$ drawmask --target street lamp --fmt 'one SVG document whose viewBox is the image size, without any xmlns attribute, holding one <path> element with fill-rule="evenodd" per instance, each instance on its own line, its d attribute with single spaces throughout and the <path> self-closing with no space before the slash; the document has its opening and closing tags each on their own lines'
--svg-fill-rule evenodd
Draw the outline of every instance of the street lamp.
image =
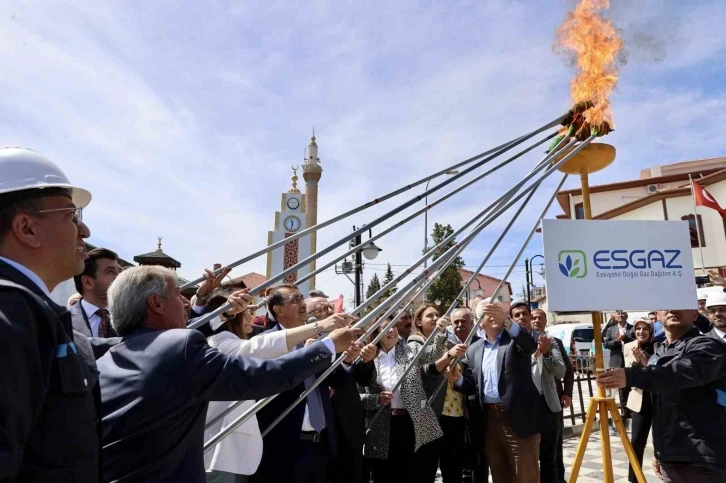
<svg viewBox="0 0 726 483">
<path fill-rule="evenodd" d="M 424 255 L 428 250 L 428 209 L 424 211 L 425 218 L 425 222 L 424 233 L 425 237 L 424 242 Z M 453 169 L 445 172 L 445 174 L 450 176 L 458 174 L 460 171 Z M 425 192 L 428 192 L 429 184 L 431 180 L 428 180 L 425 187 Z M 423 296 L 423 302 L 426 303 L 426 291 L 424 291 Z M 425 205 L 428 205 L 428 193 L 425 196 Z M 424 271 L 427 267 L 427 258 L 424 261 Z"/>
<path fill-rule="evenodd" d="M 530 259 L 525 259 L 526 283 L 526 293 L 528 306 L 531 310 L 531 297 L 530 286 L 534 286 L 532 272 L 533 260 L 540 257 L 544 260 L 544 256 L 540 254 L 534 256 Z"/>
<path fill-rule="evenodd" d="M 363 248 L 362 253 L 365 258 L 369 260 L 374 260 L 382 249 L 377 246 L 372 241 Z"/>
</svg>

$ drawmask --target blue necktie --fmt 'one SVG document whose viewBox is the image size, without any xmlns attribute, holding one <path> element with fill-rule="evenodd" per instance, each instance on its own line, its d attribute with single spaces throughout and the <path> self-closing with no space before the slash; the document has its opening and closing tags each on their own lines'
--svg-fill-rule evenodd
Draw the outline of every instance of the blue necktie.
<svg viewBox="0 0 726 483">
<path fill-rule="evenodd" d="M 306 397 L 309 416 L 311 425 L 317 432 L 321 432 L 325 425 L 325 417 L 321 397 L 319 391 L 319 387 L 317 387 Z M 315 382 L 315 377 L 312 376 L 304 380 L 305 390 L 309 389 Z M 298 349 L 304 347 L 304 343 L 297 346 Z"/>
</svg>

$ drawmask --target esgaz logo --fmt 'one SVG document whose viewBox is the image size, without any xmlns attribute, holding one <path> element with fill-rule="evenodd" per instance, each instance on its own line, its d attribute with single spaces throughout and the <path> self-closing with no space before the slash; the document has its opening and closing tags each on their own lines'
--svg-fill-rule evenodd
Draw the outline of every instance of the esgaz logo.
<svg viewBox="0 0 726 483">
<path fill-rule="evenodd" d="M 561 250 L 558 255 L 558 260 L 559 268 L 562 274 L 569 278 L 585 278 L 587 274 L 587 258 L 585 253 L 580 250 Z"/>
<path fill-rule="evenodd" d="M 613 250 L 599 250 L 594 252 L 590 261 L 591 265 L 595 267 L 595 276 L 611 278 L 624 277 L 632 278 L 643 277 L 681 276 L 683 267 L 680 261 L 681 251 L 676 249 L 654 250 L 634 250 L 617 249 Z M 558 263 L 560 271 L 566 278 L 585 278 L 588 273 L 588 258 L 585 252 L 581 250 L 561 250 L 558 255 Z"/>
</svg>

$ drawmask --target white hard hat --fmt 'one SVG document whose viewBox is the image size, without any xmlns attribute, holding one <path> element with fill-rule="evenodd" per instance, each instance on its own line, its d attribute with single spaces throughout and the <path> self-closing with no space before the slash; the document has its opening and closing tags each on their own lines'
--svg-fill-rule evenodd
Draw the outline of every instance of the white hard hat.
<svg viewBox="0 0 726 483">
<path fill-rule="evenodd" d="M 83 208 L 88 205 L 91 200 L 91 194 L 86 190 L 71 185 L 67 177 L 57 165 L 35 151 L 26 148 L 6 147 L 0 149 L 0 195 L 24 190 L 50 188 L 65 188 L 71 191 L 72 201 L 76 207 Z"/>
<path fill-rule="evenodd" d="M 716 306 L 726 306 L 726 293 L 722 290 L 714 291 L 709 293 L 707 297 L 705 306 L 708 308 Z"/>
</svg>

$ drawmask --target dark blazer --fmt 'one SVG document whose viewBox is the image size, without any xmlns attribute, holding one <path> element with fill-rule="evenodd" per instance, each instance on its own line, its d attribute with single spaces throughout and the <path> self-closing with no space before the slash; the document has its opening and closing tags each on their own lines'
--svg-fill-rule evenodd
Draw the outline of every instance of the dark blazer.
<svg viewBox="0 0 726 483">
<path fill-rule="evenodd" d="M 722 342 L 726 343 L 726 339 L 725 341 L 720 335 L 716 333 L 716 329 L 714 327 L 707 335 L 716 339 Z"/>
<path fill-rule="evenodd" d="M 295 386 L 309 376 L 329 366 L 333 357 L 321 341 L 277 359 L 265 360 L 223 354 L 208 345 L 203 335 L 196 330 L 178 329 L 159 331 L 148 329 L 140 329 L 125 337 L 96 362 L 100 371 L 103 423 L 103 467 L 106 480 L 125 482 L 204 482 L 203 437 L 207 407 L 210 400 L 233 401 L 267 397 Z"/>
<path fill-rule="evenodd" d="M 298 446 L 303 443 L 300 439 L 301 429 L 305 411 L 305 403 L 301 402 L 263 438 L 263 453 L 261 463 L 256 474 L 265 482 L 291 481 L 290 472 L 296 470 L 288 465 L 281 464 L 280 454 L 294 453 L 299 454 Z M 343 387 L 350 376 L 340 365 L 318 388 L 325 417 L 325 423 L 327 438 L 327 447 L 329 456 L 333 455 L 337 445 L 334 414 L 330 396 L 330 388 L 337 390 Z M 304 378 L 299 380 L 298 384 L 281 393 L 256 414 L 261 433 L 290 405 L 305 391 Z M 282 330 L 281 326 L 276 323 L 269 331 Z M 303 349 L 298 349 L 290 354 L 295 353 Z"/>
<path fill-rule="evenodd" d="M 572 398 L 574 382 L 574 374 L 570 358 L 565 350 L 562 340 L 556 337 L 553 337 L 563 357 L 566 368 L 565 377 L 561 380 L 555 379 L 558 395 L 561 399 L 564 394 Z"/>
<path fill-rule="evenodd" d="M 0 481 L 30 481 L 38 483 L 66 481 L 93 483 L 100 481 L 100 436 L 98 427 L 97 406 L 99 400 L 97 373 L 88 354 L 84 354 L 75 342 L 70 315 L 66 308 L 56 304 L 32 281 L 10 265 L 0 260 L 0 353 L 2 357 L 0 368 Z"/>
<path fill-rule="evenodd" d="M 616 338 L 619 332 L 619 325 L 616 324 L 608 328 L 605 334 L 603 346 L 610 351 L 609 368 L 620 368 L 624 367 L 623 345 L 633 340 L 628 335 L 634 326 L 626 323 L 626 329 L 625 334 L 619 341 Z"/>
<path fill-rule="evenodd" d="M 536 351 L 537 343 L 531 334 L 524 329 L 520 329 L 518 336 L 513 339 L 506 330 L 502 332 L 497 355 L 497 364 L 499 376 L 498 389 L 502 403 L 509 417 L 514 433 L 519 437 L 527 437 L 547 430 L 551 422 L 548 410 L 532 379 L 531 364 L 531 356 Z M 476 394 L 483 410 L 482 362 L 485 338 L 468 347 L 465 361 L 461 361 L 464 368 L 462 379 L 455 385 L 466 394 Z"/>
<path fill-rule="evenodd" d="M 342 378 L 331 399 L 335 417 L 336 429 L 339 436 L 343 436 L 355 450 L 362 452 L 365 440 L 365 412 L 359 395 L 358 386 L 369 386 L 377 377 L 374 361 L 367 363 L 360 361 L 351 367 L 352 377 Z"/>
<path fill-rule="evenodd" d="M 692 329 L 670 345 L 664 344 L 658 348 L 646 367 L 625 368 L 626 385 L 643 389 L 651 394 L 653 416 L 652 439 L 656 455 L 661 463 L 706 465 L 726 473 L 726 410 L 724 403 L 726 392 L 726 346 L 710 337 L 701 335 L 696 328 Z"/>
</svg>

